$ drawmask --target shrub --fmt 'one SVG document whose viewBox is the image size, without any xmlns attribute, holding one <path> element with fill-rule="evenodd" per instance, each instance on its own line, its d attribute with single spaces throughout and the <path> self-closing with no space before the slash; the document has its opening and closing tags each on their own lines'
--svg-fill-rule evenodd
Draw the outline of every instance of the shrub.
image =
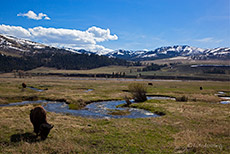
<svg viewBox="0 0 230 154">
<path fill-rule="evenodd" d="M 130 98 L 127 96 L 125 96 L 124 99 L 126 102 L 126 104 L 124 104 L 124 107 L 129 107 L 131 104 Z"/>
<path fill-rule="evenodd" d="M 133 83 L 129 85 L 129 88 L 128 86 L 130 93 L 131 91 L 132 96 L 136 103 L 137 102 L 142 102 L 147 100 L 146 94 L 147 90 L 145 86 L 142 84 L 137 83 Z"/>
</svg>

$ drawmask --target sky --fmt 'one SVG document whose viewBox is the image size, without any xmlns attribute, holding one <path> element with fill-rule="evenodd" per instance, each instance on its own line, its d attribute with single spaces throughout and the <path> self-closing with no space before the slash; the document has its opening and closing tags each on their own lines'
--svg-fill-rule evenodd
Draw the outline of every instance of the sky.
<svg viewBox="0 0 230 154">
<path fill-rule="evenodd" d="M 159 47 L 165 46 L 182 45 L 186 45 L 203 48 L 230 47 L 230 0 L 54 0 L 0 0 L 0 34 L 5 34 L 27 39 L 53 46 L 80 49 L 84 49 L 92 51 L 110 51 L 119 49 L 132 50 L 153 50 Z"/>
</svg>

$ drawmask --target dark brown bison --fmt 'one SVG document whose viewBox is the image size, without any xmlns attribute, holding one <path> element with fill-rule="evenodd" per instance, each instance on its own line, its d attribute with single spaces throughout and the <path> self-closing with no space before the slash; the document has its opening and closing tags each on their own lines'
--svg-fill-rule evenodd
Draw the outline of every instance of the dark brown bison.
<svg viewBox="0 0 230 154">
<path fill-rule="evenodd" d="M 49 124 L 46 119 L 46 113 L 45 109 L 41 106 L 38 106 L 31 110 L 30 115 L 30 120 L 33 125 L 34 129 L 34 133 L 35 132 L 37 136 L 41 136 L 41 139 L 44 140 L 46 139 L 50 131 L 53 127 L 53 125 Z"/>
<path fill-rule="evenodd" d="M 152 83 L 148 83 L 148 85 L 153 86 L 153 84 Z"/>
<path fill-rule="evenodd" d="M 22 83 L 22 87 L 25 88 L 28 86 L 24 83 Z"/>
</svg>

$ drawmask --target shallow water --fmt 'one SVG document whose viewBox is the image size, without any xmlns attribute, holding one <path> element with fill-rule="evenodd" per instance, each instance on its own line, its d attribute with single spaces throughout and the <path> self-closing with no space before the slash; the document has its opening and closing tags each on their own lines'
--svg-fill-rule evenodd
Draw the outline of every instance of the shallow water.
<svg viewBox="0 0 230 154">
<path fill-rule="evenodd" d="M 230 97 L 228 96 L 221 96 L 227 93 L 220 91 L 216 94 L 215 95 L 222 99 L 224 100 L 219 102 L 222 104 L 230 104 Z"/>
<path fill-rule="evenodd" d="M 89 104 L 84 108 L 80 110 L 75 110 L 69 109 L 69 105 L 64 102 L 49 101 L 43 100 L 40 100 L 36 101 L 26 101 L 14 103 L 0 105 L 0 107 L 9 106 L 13 106 L 31 104 L 42 104 L 46 111 L 58 113 L 71 114 L 77 116 L 87 117 L 96 118 L 141 118 L 152 117 L 156 117 L 160 116 L 150 112 L 142 109 L 132 108 L 123 108 L 121 107 L 117 108 L 118 105 L 127 103 L 123 100 L 117 101 L 108 101 L 96 102 Z M 146 98 L 149 100 L 150 99 L 156 99 L 160 100 L 164 99 L 169 100 L 175 100 L 175 98 L 168 97 L 164 96 L 151 96 Z M 118 111 L 121 110 L 126 110 L 131 114 L 125 115 L 110 115 L 111 111 Z M 87 91 L 92 91 L 92 89 L 88 89 Z M 129 100 L 133 103 L 134 103 L 134 100 Z"/>
<path fill-rule="evenodd" d="M 44 90 L 32 87 L 27 87 L 29 88 L 36 91 L 41 92 L 45 91 Z"/>
<path fill-rule="evenodd" d="M 225 100 L 229 100 L 230 98 L 230 97 L 219 97 Z"/>
<path fill-rule="evenodd" d="M 117 108 L 118 105 L 127 103 L 123 100 L 117 101 L 108 101 L 96 102 L 89 104 L 84 108 L 80 110 L 75 110 L 69 109 L 69 105 L 64 102 L 49 101 L 43 100 L 39 100 L 37 101 L 26 101 L 14 103 L 0 105 L 0 107 L 9 106 L 13 106 L 31 104 L 42 104 L 42 105 L 47 111 L 52 112 L 58 113 L 71 114 L 77 116 L 87 117 L 96 118 L 141 118 L 152 117 L 156 117 L 160 116 L 150 112 L 142 109 L 132 108 L 123 108 L 121 107 Z M 165 99 L 166 100 L 175 100 L 175 98 L 168 97 L 164 96 L 150 96 L 146 98 L 148 99 L 161 100 Z M 111 115 L 111 110 L 113 111 L 126 110 L 131 113 L 130 114 L 126 115 Z M 94 89 L 89 89 L 86 91 L 91 91 Z M 134 103 L 134 100 L 129 100 L 133 103 Z"/>
<path fill-rule="evenodd" d="M 224 104 L 230 104 L 230 101 L 228 100 L 224 100 L 226 101 L 222 101 L 219 103 Z"/>
<path fill-rule="evenodd" d="M 85 90 L 85 92 L 90 92 L 94 90 L 92 89 L 89 89 Z"/>
<path fill-rule="evenodd" d="M 104 102 L 99 102 L 88 104 L 84 109 L 80 110 L 71 110 L 66 103 L 61 102 L 53 103 L 49 103 L 44 106 L 44 107 L 47 111 L 59 113 L 66 113 L 71 114 L 77 116 L 89 117 L 96 118 L 139 118 L 152 117 L 156 117 L 159 115 L 156 115 L 148 111 L 140 109 L 130 108 L 116 108 L 117 105 L 123 104 L 126 102 L 124 101 L 102 101 Z M 128 115 L 110 115 L 111 110 L 127 110 L 131 113 Z"/>
<path fill-rule="evenodd" d="M 88 105 L 83 109 L 79 110 L 73 110 L 69 109 L 69 105 L 64 102 L 58 102 L 52 101 L 41 100 L 37 101 L 27 101 L 15 103 L 0 105 L 0 107 L 9 106 L 13 106 L 31 104 L 42 104 L 46 111 L 60 113 L 69 114 L 77 116 L 87 117 L 96 118 L 140 118 L 153 117 L 157 117 L 159 116 L 148 111 L 142 109 L 130 108 L 116 108 L 117 105 L 123 104 L 126 102 L 124 101 L 108 101 L 98 102 L 92 103 Z M 111 110 L 127 110 L 131 113 L 127 115 L 110 115 Z"/>
</svg>

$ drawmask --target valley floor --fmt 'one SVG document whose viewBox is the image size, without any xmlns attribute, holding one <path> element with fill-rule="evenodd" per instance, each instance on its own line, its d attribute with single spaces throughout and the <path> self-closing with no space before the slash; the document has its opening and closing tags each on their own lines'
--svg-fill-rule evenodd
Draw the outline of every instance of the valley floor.
<svg viewBox="0 0 230 154">
<path fill-rule="evenodd" d="M 0 104 L 5 104 L 29 100 L 42 100 L 46 99 L 53 100 L 63 100 L 74 105 L 76 109 L 80 109 L 90 102 L 104 100 L 120 100 L 129 95 L 128 91 L 128 85 L 134 82 L 141 83 L 147 86 L 148 95 L 161 95 L 175 97 L 187 97 L 189 101 L 161 100 L 149 100 L 145 102 L 132 104 L 133 107 L 142 108 L 153 112 L 157 111 L 167 113 L 163 116 L 154 118 L 120 119 L 100 119 L 86 118 L 69 115 L 48 112 L 47 119 L 54 127 L 45 141 L 41 141 L 35 138 L 29 118 L 30 110 L 36 105 L 30 105 L 6 107 L 0 107 L 0 153 L 226 153 L 230 153 L 230 115 L 230 104 L 220 104 L 221 98 L 217 96 L 218 92 L 224 92 L 223 96 L 230 96 L 230 86 L 228 82 L 205 81 L 207 82 L 195 81 L 130 81 L 108 80 L 75 80 L 67 78 L 38 77 L 28 78 L 2 78 L 0 80 Z M 45 89 L 41 92 L 30 89 L 22 89 L 21 83 L 26 83 L 27 86 L 32 86 L 39 89 Z M 87 89 L 93 89 L 93 91 L 86 92 Z M 201 86 L 204 90 L 199 90 Z M 152 85 L 147 84 L 152 83 Z"/>
</svg>

